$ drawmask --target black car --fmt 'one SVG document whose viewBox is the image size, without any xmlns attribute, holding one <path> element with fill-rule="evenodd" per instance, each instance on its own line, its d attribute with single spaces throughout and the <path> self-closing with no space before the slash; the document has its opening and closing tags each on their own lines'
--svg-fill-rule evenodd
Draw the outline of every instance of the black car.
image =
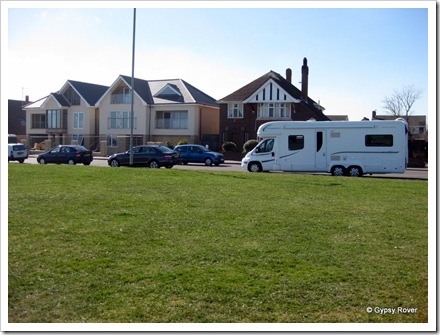
<svg viewBox="0 0 440 335">
<path fill-rule="evenodd" d="M 163 166 L 167 168 L 171 168 L 175 165 L 181 163 L 181 159 L 180 154 L 165 146 L 153 145 L 142 145 L 133 147 L 133 166 L 144 166 L 152 168 L 159 168 Z M 130 154 L 130 150 L 123 153 L 115 153 L 108 158 L 108 164 L 112 167 L 129 166 Z"/>
<path fill-rule="evenodd" d="M 53 163 L 60 164 L 68 164 L 73 165 L 79 163 L 86 165 L 90 165 L 93 160 L 93 153 L 89 150 L 82 146 L 78 145 L 60 145 L 53 147 L 50 151 L 40 154 L 37 158 L 37 162 L 41 164 Z"/>
</svg>

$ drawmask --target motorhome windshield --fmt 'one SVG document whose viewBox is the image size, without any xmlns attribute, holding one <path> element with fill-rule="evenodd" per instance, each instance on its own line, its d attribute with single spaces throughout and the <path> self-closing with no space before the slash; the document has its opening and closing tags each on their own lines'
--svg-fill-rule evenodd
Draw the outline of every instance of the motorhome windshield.
<svg viewBox="0 0 440 335">
<path fill-rule="evenodd" d="M 256 152 L 262 153 L 263 152 L 271 152 L 273 149 L 274 143 L 274 139 L 266 139 L 261 142 L 260 143 L 256 148 Z"/>
</svg>

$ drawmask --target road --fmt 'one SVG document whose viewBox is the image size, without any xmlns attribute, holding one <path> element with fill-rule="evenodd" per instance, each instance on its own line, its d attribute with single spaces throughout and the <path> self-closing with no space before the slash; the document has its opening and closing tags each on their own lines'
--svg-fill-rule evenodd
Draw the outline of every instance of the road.
<svg viewBox="0 0 440 335">
<path fill-rule="evenodd" d="M 382 174 L 384 175 L 377 174 L 370 176 L 365 174 L 365 177 L 370 178 L 387 178 L 410 179 L 415 179 L 428 180 L 428 168 L 408 168 L 404 174 Z M 206 166 L 202 164 L 197 164 L 177 165 L 172 168 L 174 169 L 195 169 L 200 170 L 200 169 L 212 171 L 242 171 L 241 169 L 240 162 L 236 161 L 226 161 L 225 164 L 221 164 L 220 166 Z M 91 166 L 109 167 L 107 163 L 107 159 L 104 157 L 96 157 L 91 164 Z M 24 164 L 37 164 L 36 155 L 31 155 L 25 162 Z M 17 162 L 10 162 L 10 164 L 20 164 Z M 78 166 L 82 166 L 82 164 L 78 164 Z M 242 172 L 245 173 L 250 173 L 248 172 Z"/>
</svg>

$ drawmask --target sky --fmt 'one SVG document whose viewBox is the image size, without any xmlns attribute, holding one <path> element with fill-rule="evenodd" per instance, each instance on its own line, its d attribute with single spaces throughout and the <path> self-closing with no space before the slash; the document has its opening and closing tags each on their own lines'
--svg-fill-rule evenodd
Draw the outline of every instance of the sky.
<svg viewBox="0 0 440 335">
<path fill-rule="evenodd" d="M 181 78 L 218 100 L 272 70 L 284 76 L 287 68 L 292 68 L 292 83 L 301 89 L 301 67 L 305 56 L 309 62 L 309 96 L 323 106 L 327 115 L 347 115 L 352 121 L 370 117 L 373 110 L 384 115 L 383 99 L 392 95 L 394 91 L 410 85 L 423 91 L 422 97 L 413 105 L 414 114 L 428 115 L 428 105 L 435 109 L 435 75 L 428 76 L 435 68 L 435 45 L 428 44 L 435 32 L 435 1 L 399 2 L 355 2 L 316 2 L 278 1 L 262 2 L 110 2 L 24 2 L 2 1 L 2 36 L 2 85 L 2 98 L 21 100 L 26 96 L 35 101 L 59 90 L 68 79 L 110 86 L 120 74 L 131 76 L 133 36 L 133 8 L 136 7 L 135 54 L 135 77 L 148 80 Z M 428 58 L 428 49 L 434 56 Z"/>
</svg>

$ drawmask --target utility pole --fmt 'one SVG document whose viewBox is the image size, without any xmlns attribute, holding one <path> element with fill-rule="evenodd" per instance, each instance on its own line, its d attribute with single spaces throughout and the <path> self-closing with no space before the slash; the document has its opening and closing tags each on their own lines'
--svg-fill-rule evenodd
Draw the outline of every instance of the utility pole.
<svg viewBox="0 0 440 335">
<path fill-rule="evenodd" d="M 131 103 L 130 124 L 130 146 L 129 165 L 132 166 L 133 164 L 133 140 L 134 118 L 134 73 L 135 51 L 135 38 L 136 16 L 136 8 L 134 8 L 133 25 L 133 33 L 132 54 L 132 67 L 131 88 Z"/>
</svg>

